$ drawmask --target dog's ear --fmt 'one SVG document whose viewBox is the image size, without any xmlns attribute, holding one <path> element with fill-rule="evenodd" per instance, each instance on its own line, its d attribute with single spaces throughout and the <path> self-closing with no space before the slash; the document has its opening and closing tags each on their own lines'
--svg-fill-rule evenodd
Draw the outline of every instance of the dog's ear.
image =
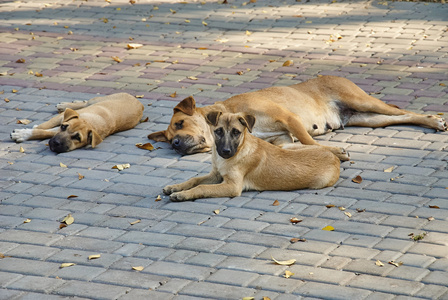
<svg viewBox="0 0 448 300">
<path fill-rule="evenodd" d="M 220 115 L 221 117 L 222 112 L 218 111 L 211 111 L 213 112 L 209 112 L 206 116 L 206 121 L 210 124 L 214 126 L 216 126 L 218 122 Z"/>
<path fill-rule="evenodd" d="M 196 108 L 194 99 L 191 95 L 183 100 L 175 107 L 174 108 L 174 113 L 178 111 L 182 112 L 190 116 L 192 116 L 194 113 Z"/>
<path fill-rule="evenodd" d="M 255 117 L 253 115 L 247 114 L 242 117 L 239 118 L 240 123 L 248 129 L 251 134 L 253 127 L 255 123 Z"/>
<path fill-rule="evenodd" d="M 95 130 L 90 130 L 88 133 L 88 141 L 92 148 L 94 148 L 103 141 L 103 140 Z"/>
<path fill-rule="evenodd" d="M 150 139 L 153 140 L 157 142 L 169 142 L 168 138 L 166 136 L 166 131 L 164 130 L 165 131 L 160 131 L 152 133 L 147 136 L 149 140 Z"/>
<path fill-rule="evenodd" d="M 74 110 L 69 108 L 67 108 L 64 112 L 63 122 L 67 122 L 72 119 L 77 118 L 79 118 L 79 114 Z"/>
</svg>

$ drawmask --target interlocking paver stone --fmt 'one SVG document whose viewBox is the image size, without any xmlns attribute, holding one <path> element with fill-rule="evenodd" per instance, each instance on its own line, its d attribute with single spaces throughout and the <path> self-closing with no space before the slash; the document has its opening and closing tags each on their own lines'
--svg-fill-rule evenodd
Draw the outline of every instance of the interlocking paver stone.
<svg viewBox="0 0 448 300">
<path fill-rule="evenodd" d="M 264 87 L 292 84 L 321 75 L 334 75 L 349 78 L 371 95 L 410 111 L 446 115 L 448 108 L 446 37 L 448 6 L 439 2 L 303 1 L 287 0 L 266 5 L 259 1 L 162 1 L 95 0 L 79 2 L 57 1 L 53 3 L 32 0 L 25 2 L 3 2 L 0 6 L 0 252 L 0 299 L 64 299 L 68 297 L 83 299 L 239 299 L 246 297 L 279 299 L 362 299 L 447 298 L 447 164 L 448 134 L 412 125 L 396 125 L 385 128 L 347 127 L 315 138 L 323 144 L 343 147 L 351 153 L 351 161 L 341 163 L 341 178 L 334 187 L 316 191 L 244 192 L 240 197 L 204 199 L 186 203 L 171 202 L 162 192 L 163 186 L 208 173 L 211 167 L 210 153 L 180 157 L 166 143 L 151 141 L 157 150 L 149 152 L 134 147 L 136 143 L 147 143 L 147 134 L 168 127 L 173 109 L 181 99 L 194 94 L 198 107 Z M 56 155 L 49 150 L 46 141 L 28 141 L 18 145 L 9 140 L 9 133 L 16 128 L 30 127 L 46 120 L 56 113 L 55 104 L 64 101 L 84 100 L 118 92 L 129 92 L 144 104 L 148 121 L 107 138 L 95 149 L 84 149 Z M 277 259 L 298 259 L 292 267 L 273 264 L 271 256 Z M 60 220 L 71 212 L 75 223 L 60 229 Z M 132 167 L 121 172 L 110 168 L 119 163 L 130 163 Z M 409 234 L 428 233 L 421 241 L 412 241 Z M 287 268 L 295 273 L 290 279 L 282 277 Z M 399 268 L 386 263 L 391 260 L 404 262 Z M 357 174 L 364 179 L 360 185 L 351 181 Z M 290 217 L 304 219 L 300 224 L 290 224 Z M 30 125 L 17 124 L 18 119 L 30 119 Z M 74 262 L 76 266 L 59 268 L 63 262 Z M 130 43 L 142 44 L 139 49 L 127 49 Z M 294 66 L 282 66 L 286 60 L 294 60 Z M 290 242 L 290 238 L 306 238 L 304 242 Z M 91 254 L 101 254 L 101 259 L 89 260 Z M 377 259 L 386 264 L 383 268 L 374 264 Z M 328 225 L 334 226 L 334 231 L 321 230 Z M 143 266 L 143 271 L 132 270 L 136 266 Z M 394 166 L 392 173 L 383 171 Z"/>
</svg>

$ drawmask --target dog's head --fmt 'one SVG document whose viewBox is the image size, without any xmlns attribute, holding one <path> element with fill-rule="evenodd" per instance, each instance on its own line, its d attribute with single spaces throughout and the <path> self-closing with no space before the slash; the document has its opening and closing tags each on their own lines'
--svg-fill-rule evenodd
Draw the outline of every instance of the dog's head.
<svg viewBox="0 0 448 300">
<path fill-rule="evenodd" d="M 175 151 L 182 155 L 191 154 L 210 151 L 212 146 L 213 139 L 208 125 L 204 117 L 201 113 L 197 112 L 194 98 L 190 96 L 182 101 L 174 108 L 174 112 L 170 124 L 166 130 L 153 133 L 148 135 L 148 138 L 160 142 L 169 142 Z"/>
<path fill-rule="evenodd" d="M 67 152 L 90 144 L 93 148 L 103 141 L 102 139 L 95 130 L 91 128 L 90 124 L 81 119 L 76 111 L 68 108 L 64 111 L 63 120 L 59 132 L 49 140 L 49 145 L 51 150 L 57 153 Z"/>
<path fill-rule="evenodd" d="M 244 139 L 244 136 L 247 130 L 252 133 L 252 129 L 255 123 L 255 117 L 251 115 L 239 113 L 238 114 L 224 113 L 218 111 L 214 111 L 207 114 L 206 119 L 209 123 L 212 129 L 214 135 L 216 150 L 220 157 L 227 159 L 233 157 L 237 152 Z"/>
</svg>

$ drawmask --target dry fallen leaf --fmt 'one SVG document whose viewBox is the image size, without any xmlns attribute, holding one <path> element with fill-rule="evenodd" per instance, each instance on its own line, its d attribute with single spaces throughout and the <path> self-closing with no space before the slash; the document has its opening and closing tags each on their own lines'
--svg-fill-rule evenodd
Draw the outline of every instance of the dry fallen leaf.
<svg viewBox="0 0 448 300">
<path fill-rule="evenodd" d="M 392 167 L 390 167 L 386 169 L 384 169 L 384 173 L 385 172 L 389 173 L 392 172 L 394 169 L 393 165 Z"/>
<path fill-rule="evenodd" d="M 292 243 L 301 242 L 306 242 L 306 239 L 304 238 L 294 238 L 290 239 L 291 244 Z"/>
<path fill-rule="evenodd" d="M 350 212 L 344 212 L 344 213 L 347 217 L 351 218 L 352 216 Z"/>
<path fill-rule="evenodd" d="M 78 173 L 78 180 L 82 180 L 85 176 L 81 175 L 83 174 Z"/>
<path fill-rule="evenodd" d="M 145 268 L 142 266 L 135 266 L 137 267 L 132 267 L 132 269 L 137 271 L 141 271 Z"/>
<path fill-rule="evenodd" d="M 60 165 L 60 167 L 65 168 L 67 168 L 67 165 L 66 165 L 61 162 Z"/>
<path fill-rule="evenodd" d="M 139 98 L 143 98 L 145 96 L 143 95 L 137 95 L 134 97 Z"/>
<path fill-rule="evenodd" d="M 193 76 L 188 76 L 187 78 L 191 80 L 198 80 L 198 78 Z"/>
<path fill-rule="evenodd" d="M 155 200 L 157 202 L 162 200 L 161 196 L 159 195 L 158 195 Z"/>
<path fill-rule="evenodd" d="M 284 261 L 279 261 L 275 259 L 275 258 L 271 256 L 271 258 L 276 264 L 281 265 L 286 265 L 288 266 L 294 264 L 296 261 L 296 259 L 292 259 Z"/>
<path fill-rule="evenodd" d="M 132 43 L 131 44 L 127 44 L 127 48 L 130 49 L 137 49 L 143 47 L 143 46 L 142 44 Z"/>
<path fill-rule="evenodd" d="M 277 206 L 281 203 L 277 200 L 275 200 L 272 205 L 273 206 Z"/>
<path fill-rule="evenodd" d="M 363 181 L 362 177 L 358 175 L 359 176 L 357 176 L 351 180 L 354 181 L 352 182 L 359 184 Z"/>
<path fill-rule="evenodd" d="M 243 297 L 242 300 L 255 300 L 255 297 Z"/>
<path fill-rule="evenodd" d="M 70 195 L 66 198 L 69 199 L 79 197 L 75 195 Z"/>
<path fill-rule="evenodd" d="M 119 57 L 115 56 L 110 57 L 115 61 L 119 63 L 123 62 L 122 61 Z"/>
<path fill-rule="evenodd" d="M 172 98 L 176 98 L 177 96 L 177 92 L 175 92 L 170 95 L 168 95 Z"/>
<path fill-rule="evenodd" d="M 141 120 L 140 119 L 140 123 L 144 123 L 149 121 L 149 117 L 147 117 Z M 147 105 L 150 106 L 150 104 Z"/>
<path fill-rule="evenodd" d="M 125 169 L 130 168 L 130 164 L 118 164 L 120 165 L 116 165 L 111 168 L 114 169 L 119 169 L 117 170 L 121 171 Z"/>
<path fill-rule="evenodd" d="M 433 221 L 436 219 L 433 217 L 428 217 L 427 220 L 429 221 Z"/>
<path fill-rule="evenodd" d="M 64 224 L 69 225 L 73 223 L 74 221 L 74 219 L 71 214 L 69 214 L 60 222 L 62 223 L 66 223 Z"/>
<path fill-rule="evenodd" d="M 7 103 L 9 103 L 11 101 L 7 98 L 6 98 L 3 100 Z"/>
<path fill-rule="evenodd" d="M 31 121 L 27 119 L 20 119 L 15 123 L 20 124 L 27 125 L 31 123 Z"/>
<path fill-rule="evenodd" d="M 142 149 L 150 151 L 154 150 L 154 146 L 150 143 L 144 143 L 146 144 L 138 143 L 134 145 L 136 145 L 139 149 Z"/>
<path fill-rule="evenodd" d="M 23 223 L 27 223 L 31 222 L 31 219 L 27 218 L 29 219 L 24 220 Z"/>
<path fill-rule="evenodd" d="M 287 270 L 286 270 L 284 275 L 282 276 L 285 278 L 289 278 L 295 274 L 291 272 Z"/>
<path fill-rule="evenodd" d="M 77 264 L 74 263 L 62 263 L 60 266 L 60 268 L 63 268 L 73 266 Z"/>
<path fill-rule="evenodd" d="M 398 262 L 398 263 L 393 261 L 389 261 L 388 263 L 395 266 L 395 267 L 399 267 L 399 266 L 403 265 L 403 262 Z"/>
<path fill-rule="evenodd" d="M 293 60 L 288 60 L 284 62 L 282 66 L 293 66 L 294 63 Z"/>
<path fill-rule="evenodd" d="M 326 205 L 327 208 L 331 208 L 336 206 L 335 205 L 331 204 Z"/>
<path fill-rule="evenodd" d="M 385 265 L 379 260 L 378 260 L 374 263 L 378 266 L 382 267 Z"/>
<path fill-rule="evenodd" d="M 322 230 L 327 231 L 334 231 L 335 229 L 335 228 L 329 225 L 330 226 L 327 226 L 323 228 L 322 229 Z"/>
<path fill-rule="evenodd" d="M 95 255 L 91 255 L 87 258 L 90 260 L 97 259 L 101 257 L 101 254 L 93 254 Z"/>
<path fill-rule="evenodd" d="M 341 211 L 345 211 L 347 209 L 345 207 L 341 206 L 337 208 Z"/>
<path fill-rule="evenodd" d="M 221 210 L 217 209 L 212 212 L 215 212 L 213 213 L 217 215 L 221 212 L 219 211 Z"/>
<path fill-rule="evenodd" d="M 299 223 L 303 221 L 302 219 L 298 219 L 297 217 L 292 217 L 294 218 L 290 218 L 290 222 L 293 224 L 295 224 Z"/>
<path fill-rule="evenodd" d="M 25 151 L 23 147 L 20 147 L 19 150 L 19 152 L 24 153 Z"/>
<path fill-rule="evenodd" d="M 130 225 L 134 225 L 140 223 L 141 222 L 140 218 L 139 220 L 134 221 L 130 223 Z"/>
<path fill-rule="evenodd" d="M 440 207 L 436 205 L 429 205 L 429 208 L 438 209 L 440 209 Z"/>
<path fill-rule="evenodd" d="M 19 59 L 15 62 L 18 63 L 25 63 L 25 59 L 21 58 L 22 59 Z"/>
</svg>

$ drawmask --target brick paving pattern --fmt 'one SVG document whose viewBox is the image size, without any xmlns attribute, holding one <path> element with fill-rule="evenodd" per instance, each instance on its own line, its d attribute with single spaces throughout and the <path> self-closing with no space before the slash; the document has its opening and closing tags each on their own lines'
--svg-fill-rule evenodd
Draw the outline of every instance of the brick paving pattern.
<svg viewBox="0 0 448 300">
<path fill-rule="evenodd" d="M 387 102 L 412 111 L 435 114 L 448 114 L 448 4 L 380 1 L 294 1 L 204 1 L 54 0 L 0 1 L 0 299 L 209 299 L 240 299 L 247 297 L 277 299 L 448 299 L 448 188 L 447 158 L 448 134 L 413 126 L 393 126 L 386 128 L 348 128 L 317 137 L 322 144 L 342 146 L 350 152 L 352 161 L 341 164 L 341 178 L 334 187 L 316 191 L 270 192 L 244 192 L 241 197 L 206 199 L 183 203 L 172 203 L 162 194 L 162 201 L 155 201 L 165 185 L 209 172 L 211 162 L 209 153 L 180 157 L 164 143 L 154 143 L 157 149 L 151 152 L 137 148 L 134 144 L 148 142 L 146 134 L 167 128 L 173 106 L 190 94 L 202 105 L 225 99 L 232 95 L 275 85 L 288 85 L 321 75 L 335 75 L 349 78 L 369 93 Z M 83 149 L 57 155 L 50 151 L 46 141 L 32 141 L 16 144 L 8 138 L 11 130 L 41 123 L 55 113 L 58 102 L 80 100 L 123 91 L 139 97 L 149 120 L 128 131 L 109 137 L 95 149 Z M 297 259 L 293 266 L 275 265 L 270 257 L 280 260 Z M 60 221 L 70 213 L 75 222 L 60 230 Z M 128 163 L 132 166 L 122 171 L 111 169 L 113 165 Z M 302 218 L 302 223 L 291 224 L 290 217 Z M 360 184 L 351 181 L 358 174 L 364 179 Z M 290 238 L 303 238 L 305 242 L 290 243 Z M 22 119 L 31 120 L 30 125 L 16 124 Z M 422 241 L 410 239 L 425 232 Z M 290 278 L 284 278 L 285 270 L 294 273 Z M 143 45 L 136 49 L 127 49 L 134 43 Z M 290 66 L 282 66 L 287 59 L 295 62 Z M 321 230 L 328 225 L 334 226 L 334 231 Z M 61 269 L 63 263 L 75 264 Z M 98 253 L 100 258 L 88 259 Z"/>
</svg>

